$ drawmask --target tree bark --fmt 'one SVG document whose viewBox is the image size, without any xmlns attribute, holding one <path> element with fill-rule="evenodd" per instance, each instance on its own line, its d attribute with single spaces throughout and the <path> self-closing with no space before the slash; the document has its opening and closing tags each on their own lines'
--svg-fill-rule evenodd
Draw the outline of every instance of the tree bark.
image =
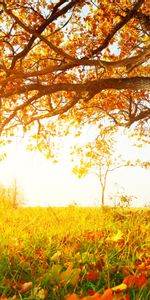
<svg viewBox="0 0 150 300">
<path fill-rule="evenodd" d="M 101 201 L 101 206 L 104 207 L 105 201 L 105 187 L 102 187 Z"/>
</svg>

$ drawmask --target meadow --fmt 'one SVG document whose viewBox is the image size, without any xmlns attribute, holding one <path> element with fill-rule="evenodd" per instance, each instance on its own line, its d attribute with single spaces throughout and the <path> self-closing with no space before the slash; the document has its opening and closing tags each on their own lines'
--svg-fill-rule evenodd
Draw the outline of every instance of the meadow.
<svg viewBox="0 0 150 300">
<path fill-rule="evenodd" d="M 85 208 L 77 207 L 72 205 L 65 208 L 42 208 L 38 207 L 32 208 L 1 208 L 0 213 L 0 299 L 6 300 L 8 299 L 15 300 L 24 299 L 37 300 L 41 299 L 50 300 L 106 300 L 117 299 L 146 300 L 150 299 L 150 208 L 144 208 L 139 209 L 131 208 Z"/>
</svg>

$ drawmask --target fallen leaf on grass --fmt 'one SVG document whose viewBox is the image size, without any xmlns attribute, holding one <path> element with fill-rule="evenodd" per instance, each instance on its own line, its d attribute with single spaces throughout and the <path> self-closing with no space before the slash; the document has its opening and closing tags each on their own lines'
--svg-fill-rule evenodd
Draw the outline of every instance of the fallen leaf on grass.
<svg viewBox="0 0 150 300">
<path fill-rule="evenodd" d="M 95 293 L 95 294 L 91 296 L 87 296 L 80 298 L 77 294 L 73 293 L 74 294 L 69 294 L 66 296 L 66 300 L 81 300 L 79 299 L 86 300 L 110 300 L 113 298 L 108 298 L 110 295 L 110 291 L 106 290 L 108 291 L 104 291 L 106 292 L 103 294 L 103 296 L 102 296 L 98 293 Z M 108 296 L 107 297 L 106 299 L 106 296 Z M 111 290 L 110 288 L 109 290 Z M 105 296 L 105 297 L 104 297 L 103 297 L 104 296 Z"/>
<path fill-rule="evenodd" d="M 112 290 L 118 292 L 123 291 L 127 289 L 127 284 L 123 283 L 119 285 L 112 288 Z"/>
<path fill-rule="evenodd" d="M 138 275 L 130 275 L 125 278 L 124 277 L 123 283 L 126 284 L 128 288 L 136 288 L 134 289 L 140 288 L 144 288 L 146 284 L 147 280 L 145 276 L 141 274 L 142 275 L 136 276 Z"/>
<path fill-rule="evenodd" d="M 0 299 L 1 300 L 18 300 L 21 299 L 17 297 L 19 296 L 15 295 L 10 298 L 9 296 L 9 298 L 4 294 L 3 294 Z"/>
<path fill-rule="evenodd" d="M 43 289 L 38 286 L 36 287 L 35 287 L 33 291 L 33 295 L 39 298 L 40 299 L 45 299 L 46 296 L 48 292 L 45 288 L 45 290 Z"/>
<path fill-rule="evenodd" d="M 59 260 L 61 256 L 61 252 L 59 251 L 58 251 L 51 257 L 51 261 L 55 262 Z"/>
<path fill-rule="evenodd" d="M 122 234 L 121 230 L 117 230 L 119 231 L 114 235 L 113 236 L 108 238 L 108 240 L 115 242 L 117 242 L 121 240 L 123 240 L 123 232 Z"/>
<path fill-rule="evenodd" d="M 57 264 L 57 265 L 54 264 L 51 269 L 50 271 L 49 278 L 49 284 L 52 285 L 58 284 L 60 281 L 60 273 L 62 268 L 61 266 Z"/>
<path fill-rule="evenodd" d="M 139 263 L 135 263 L 137 264 L 133 265 L 133 268 L 142 270 L 143 271 L 149 271 L 150 269 L 150 260 L 148 259 L 145 261 L 143 261 Z"/>
<path fill-rule="evenodd" d="M 45 298 L 47 294 L 47 290 L 46 292 L 44 289 L 41 289 L 38 293 L 38 295 L 37 293 L 38 298 L 42 299 L 46 299 Z"/>
<path fill-rule="evenodd" d="M 77 294 L 73 293 L 74 294 L 69 294 L 66 296 L 66 300 L 79 300 L 79 298 Z"/>
<path fill-rule="evenodd" d="M 95 291 L 91 289 L 89 289 L 88 291 L 87 289 L 87 293 L 90 297 L 91 296 L 95 294 Z"/>
<path fill-rule="evenodd" d="M 81 299 L 84 300 L 101 300 L 101 297 L 99 293 L 95 293 L 95 294 L 91 296 L 87 296 Z"/>
<path fill-rule="evenodd" d="M 121 284 L 121 285 L 114 287 L 117 289 L 111 288 L 109 288 L 105 290 L 103 294 L 95 293 L 93 294 L 95 295 L 91 295 L 80 298 L 77 294 L 69 294 L 66 296 L 66 300 L 98 300 L 117 300 L 115 299 L 122 300 L 130 300 L 130 296 L 128 295 L 126 295 L 122 296 L 119 291 L 123 291 L 123 290 L 128 287 L 124 284 Z M 116 291 L 116 292 L 118 291 L 119 293 L 114 293 L 116 294 L 112 293 Z"/>
<path fill-rule="evenodd" d="M 19 292 L 21 293 L 25 293 L 31 289 L 33 285 L 33 283 L 31 282 L 26 282 L 22 284 L 21 284 L 19 288 Z"/>
<path fill-rule="evenodd" d="M 0 299 L 3 300 L 7 300 L 8 299 L 6 295 L 4 294 L 3 294 Z"/>
<path fill-rule="evenodd" d="M 130 275 L 129 267 L 124 266 L 123 268 L 122 266 L 122 272 L 125 278 L 126 277 Z"/>
<path fill-rule="evenodd" d="M 72 266 L 69 266 L 65 271 L 60 274 L 60 279 L 66 283 L 68 282 L 69 283 L 73 285 L 73 286 L 76 285 L 79 280 L 79 277 L 81 270 L 76 268 L 73 269 Z"/>
<path fill-rule="evenodd" d="M 128 295 L 120 296 L 119 297 L 118 299 L 121 300 L 130 300 L 130 295 L 126 294 Z M 121 297 L 121 298 L 120 299 L 120 297 Z"/>
<path fill-rule="evenodd" d="M 93 282 L 98 280 L 99 278 L 99 272 L 97 271 L 93 271 L 89 272 L 86 276 L 86 279 L 90 281 L 94 281 Z"/>
<path fill-rule="evenodd" d="M 104 293 L 100 298 L 100 300 L 113 300 L 113 293 L 111 288 L 108 288 L 108 289 L 104 291 Z"/>
<path fill-rule="evenodd" d="M 95 295 L 83 297 L 82 300 L 113 300 L 113 296 L 112 289 L 110 288 L 106 290 L 105 290 L 103 294 L 102 295 L 98 293 L 93 294 Z"/>
</svg>

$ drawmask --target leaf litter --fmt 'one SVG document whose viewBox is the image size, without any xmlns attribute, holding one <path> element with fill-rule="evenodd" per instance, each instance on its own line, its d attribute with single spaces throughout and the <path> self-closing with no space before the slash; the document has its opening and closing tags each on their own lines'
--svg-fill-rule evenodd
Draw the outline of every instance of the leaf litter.
<svg viewBox="0 0 150 300">
<path fill-rule="evenodd" d="M 103 212 L 94 210 L 90 217 L 92 222 L 94 217 L 96 226 L 87 226 L 86 219 L 87 213 L 86 209 L 82 211 L 82 221 L 79 227 L 75 229 L 75 223 L 71 224 L 71 215 L 76 221 L 82 210 L 78 209 L 66 208 L 61 216 L 61 212 L 59 209 L 59 219 L 64 218 L 65 212 L 66 224 L 70 221 L 70 233 L 66 228 L 61 228 L 62 232 L 58 233 L 54 223 L 53 233 L 45 229 L 45 224 L 49 222 L 46 209 L 40 220 L 40 229 L 38 223 L 28 227 L 23 231 L 16 229 L 16 233 L 12 237 L 13 228 L 16 227 L 16 221 L 11 211 L 11 226 L 6 225 L 7 230 L 3 232 L 3 242 L 1 239 L 1 245 L 2 249 L 0 257 L 0 300 L 34 299 L 69 300 L 108 300 L 123 299 L 130 300 L 135 299 L 148 300 L 150 295 L 150 261 L 149 252 L 150 246 L 148 236 L 148 231 L 144 230 L 143 224 L 140 237 L 138 220 L 135 211 L 131 211 L 132 217 L 132 229 L 130 221 L 125 218 L 119 222 L 114 222 L 114 210 L 110 210 Z M 145 210 L 142 215 L 146 229 L 148 229 L 148 219 L 146 219 L 147 211 Z M 20 226 L 25 225 L 26 219 L 23 210 L 22 215 L 23 221 Z M 17 210 L 17 220 L 22 217 Z M 99 214 L 101 214 L 102 224 L 96 220 L 99 220 Z M 34 210 L 28 211 L 31 216 Z M 36 212 L 40 217 L 40 211 Z M 38 230 L 42 233 L 42 238 L 38 231 Z"/>
</svg>

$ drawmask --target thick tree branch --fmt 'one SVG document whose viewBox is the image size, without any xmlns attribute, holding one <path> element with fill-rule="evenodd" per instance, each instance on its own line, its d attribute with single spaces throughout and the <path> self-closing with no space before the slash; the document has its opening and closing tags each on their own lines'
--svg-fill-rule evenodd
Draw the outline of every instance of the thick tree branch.
<svg viewBox="0 0 150 300">
<path fill-rule="evenodd" d="M 150 31 L 150 16 L 142 13 L 143 12 L 137 11 L 136 14 L 137 17 L 141 23 L 142 24 L 144 24 L 145 28 L 149 33 Z"/>
<path fill-rule="evenodd" d="M 139 113 L 134 115 L 133 113 L 132 117 L 131 115 L 129 121 L 127 125 L 128 126 L 130 127 L 133 123 L 138 122 L 140 120 L 145 119 L 149 119 L 150 117 L 150 108 L 145 110 L 144 110 L 140 112 Z"/>
<path fill-rule="evenodd" d="M 148 46 L 148 34 L 147 30 L 149 18 L 147 13 L 148 7 L 146 0 L 134 0 L 128 5 L 122 2 L 118 5 L 111 1 L 104 1 L 100 8 L 94 5 L 93 1 L 60 0 L 54 1 L 49 5 L 48 1 L 36 2 L 35 6 L 28 0 L 19 4 L 11 1 L 0 0 L 0 8 L 2 12 L 0 38 L 0 126 L 0 131 L 15 130 L 15 126 L 21 125 L 25 126 L 36 121 L 65 113 L 74 106 L 74 117 L 71 113 L 67 114 L 68 119 L 78 120 L 78 115 L 82 123 L 100 119 L 102 115 L 109 115 L 119 125 L 131 124 L 135 122 L 144 128 L 150 115 L 148 95 L 146 91 L 150 90 L 150 83 L 148 59 L 150 58 L 150 46 Z M 118 61 L 115 49 L 110 45 L 114 40 L 118 47 Z M 47 18 L 43 17 L 45 13 L 43 6 L 45 6 Z M 129 96 L 133 97 L 129 105 Z M 83 114 L 79 111 L 84 107 Z M 85 8 L 85 15 L 81 14 Z M 90 55 L 86 56 L 90 48 Z M 123 16 L 119 15 L 122 10 Z M 48 122 L 43 122 L 44 126 Z M 102 55 L 100 59 L 98 54 Z"/>
<path fill-rule="evenodd" d="M 92 81 L 89 81 L 83 84 L 81 83 L 59 83 L 48 85 L 36 84 L 32 84 L 21 87 L 15 89 L 15 88 L 5 92 L 5 94 L 0 94 L 0 99 L 1 97 L 5 98 L 10 97 L 14 95 L 20 95 L 24 93 L 32 91 L 36 91 L 40 92 L 44 94 L 50 94 L 55 93 L 61 91 L 65 91 L 69 92 L 73 91 L 79 93 L 86 92 L 90 93 L 87 95 L 88 101 L 89 99 L 89 94 L 92 97 L 103 90 L 112 89 L 120 90 L 125 89 L 139 90 L 142 89 L 146 90 L 150 90 L 150 77 L 131 77 L 129 78 L 120 78 L 100 79 Z M 85 100 L 86 102 L 86 98 L 85 96 Z"/>
<path fill-rule="evenodd" d="M 50 74 L 54 73 L 58 71 L 66 71 L 71 69 L 75 67 L 84 66 L 94 66 L 96 67 L 109 69 L 114 68 L 126 67 L 127 71 L 128 72 L 132 70 L 136 67 L 140 65 L 148 60 L 150 56 L 150 47 L 146 47 L 141 53 L 141 54 L 124 59 L 116 61 L 107 61 L 95 59 L 80 59 L 73 61 L 75 62 L 70 62 L 61 64 L 58 66 L 53 66 L 51 65 L 41 70 L 36 71 L 24 72 L 23 71 L 15 72 L 14 74 L 13 70 L 9 73 L 9 77 L 5 79 L 0 80 L 0 85 L 1 85 L 5 86 L 9 81 L 13 81 L 18 78 L 21 79 L 28 79 L 33 77 L 45 75 L 50 73 Z M 70 59 L 74 60 L 75 59 L 69 56 L 71 58 Z M 66 53 L 63 54 L 66 55 Z"/>
<path fill-rule="evenodd" d="M 66 112 L 72 107 L 80 100 L 80 96 L 77 96 L 75 97 L 62 107 L 58 108 L 55 109 L 50 112 L 50 110 L 48 113 L 40 115 L 35 116 L 30 118 L 30 121 L 26 122 L 25 125 L 29 125 L 29 124 L 34 122 L 35 121 L 42 119 L 49 118 L 53 116 L 55 116 Z M 18 111 L 19 111 L 27 107 L 33 103 L 31 102 L 33 102 L 38 99 L 44 95 L 38 94 L 34 96 L 27 101 L 20 105 L 16 107 L 11 115 L 7 118 L 5 120 L 0 126 L 0 135 L 1 135 L 3 130 L 7 124 L 9 124 L 11 120 L 13 120 L 16 115 L 17 115 Z"/>
<path fill-rule="evenodd" d="M 146 77 L 140 78 L 142 77 L 134 77 L 130 78 L 123 78 L 119 79 L 117 78 L 97 80 L 92 82 L 88 82 L 84 84 L 68 84 L 64 83 L 54 84 L 49 86 L 37 85 L 28 85 L 28 92 L 37 89 L 38 93 L 20 105 L 15 107 L 12 114 L 1 124 L 0 129 L 1 133 L 4 128 L 14 117 L 17 113 L 19 111 L 30 105 L 34 101 L 40 98 L 45 95 L 49 95 L 55 93 L 59 91 L 76 92 L 76 96 L 74 98 L 64 105 L 52 110 L 45 114 L 38 116 L 32 117 L 28 123 L 30 123 L 36 120 L 47 118 L 63 113 L 67 111 L 76 104 L 82 98 L 86 101 L 84 102 L 88 101 L 95 95 L 106 89 L 115 89 L 119 90 L 126 89 L 141 89 L 145 86 L 145 89 L 150 89 L 150 78 Z M 27 92 L 27 89 L 19 88 L 15 93 L 20 95 L 22 93 Z M 11 91 L 4 96 L 11 97 L 14 92 Z M 84 99 L 85 95 L 84 94 L 85 92 L 89 94 L 86 95 L 86 99 Z M 142 119 L 142 112 L 141 117 Z"/>
<path fill-rule="evenodd" d="M 83 92 L 88 92 L 89 94 L 88 96 L 87 94 L 88 101 L 91 94 L 91 98 L 92 97 L 103 90 L 113 89 L 118 90 L 124 90 L 129 89 L 134 90 L 138 90 L 142 89 L 146 90 L 150 90 L 150 77 L 132 77 L 128 78 L 120 78 L 100 79 L 92 81 L 89 81 L 83 84 L 81 83 L 59 83 L 48 85 L 36 84 L 32 84 L 11 90 L 7 91 L 4 95 L 0 93 L 0 97 L 6 98 L 10 97 L 14 95 L 20 95 L 24 93 L 32 91 L 36 91 L 40 92 L 44 94 L 50 94 L 62 91 L 72 92 L 71 91 L 82 93 Z M 85 100 L 86 102 L 86 98 L 85 96 Z"/>
</svg>

